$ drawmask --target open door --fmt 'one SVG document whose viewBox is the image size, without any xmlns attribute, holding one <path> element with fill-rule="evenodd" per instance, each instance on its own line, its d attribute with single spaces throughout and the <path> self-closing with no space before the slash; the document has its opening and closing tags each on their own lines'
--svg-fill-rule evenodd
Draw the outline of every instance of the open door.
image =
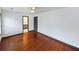
<svg viewBox="0 0 79 59">
<path fill-rule="evenodd" d="M 25 33 L 29 31 L 29 16 L 22 16 L 23 26 L 23 33 Z"/>
<path fill-rule="evenodd" d="M 37 32 L 38 30 L 38 16 L 35 16 L 34 19 L 34 31 Z"/>
</svg>

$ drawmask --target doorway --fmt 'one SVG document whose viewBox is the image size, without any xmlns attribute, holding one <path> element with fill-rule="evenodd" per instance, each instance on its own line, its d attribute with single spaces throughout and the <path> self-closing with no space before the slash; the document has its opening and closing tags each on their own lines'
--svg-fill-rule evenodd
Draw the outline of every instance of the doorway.
<svg viewBox="0 0 79 59">
<path fill-rule="evenodd" d="M 34 19 L 34 31 L 37 32 L 38 30 L 38 16 L 35 16 Z"/>
<path fill-rule="evenodd" d="M 29 16 L 22 16 L 22 20 L 23 24 L 22 22 L 23 28 L 23 33 L 25 33 L 29 31 Z"/>
</svg>

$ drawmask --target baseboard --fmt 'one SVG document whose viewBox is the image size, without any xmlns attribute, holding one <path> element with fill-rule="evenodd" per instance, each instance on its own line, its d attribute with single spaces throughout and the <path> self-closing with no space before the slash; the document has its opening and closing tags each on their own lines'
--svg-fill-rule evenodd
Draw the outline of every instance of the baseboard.
<svg viewBox="0 0 79 59">
<path fill-rule="evenodd" d="M 59 39 L 53 38 L 47 35 L 40 32 L 37 32 L 51 39 L 64 44 L 66 45 L 79 51 L 79 48 L 66 43 L 58 40 Z"/>
<path fill-rule="evenodd" d="M 5 39 L 11 37 L 23 34 L 24 33 L 19 33 L 17 34 L 16 34 L 8 36 L 3 37 L 0 39 Z"/>
</svg>

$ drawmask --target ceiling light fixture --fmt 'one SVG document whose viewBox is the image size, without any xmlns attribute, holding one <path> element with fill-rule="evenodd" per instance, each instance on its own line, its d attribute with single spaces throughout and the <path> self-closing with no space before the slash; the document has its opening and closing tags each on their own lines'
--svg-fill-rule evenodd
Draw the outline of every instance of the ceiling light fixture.
<svg viewBox="0 0 79 59">
<path fill-rule="evenodd" d="M 36 7 L 31 7 L 31 13 L 35 13 Z"/>
<path fill-rule="evenodd" d="M 34 13 L 36 11 L 32 10 L 31 9 L 31 13 Z"/>
</svg>

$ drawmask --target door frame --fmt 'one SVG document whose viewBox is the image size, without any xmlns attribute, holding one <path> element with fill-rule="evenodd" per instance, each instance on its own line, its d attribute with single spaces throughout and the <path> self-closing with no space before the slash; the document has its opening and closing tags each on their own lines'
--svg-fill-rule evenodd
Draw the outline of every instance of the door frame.
<svg viewBox="0 0 79 59">
<path fill-rule="evenodd" d="M 28 19 L 27 18 L 28 24 L 28 33 L 29 31 L 29 16 L 22 16 L 22 32 L 24 32 L 23 29 L 24 31 L 23 26 L 23 17 L 27 17 Z"/>
</svg>

